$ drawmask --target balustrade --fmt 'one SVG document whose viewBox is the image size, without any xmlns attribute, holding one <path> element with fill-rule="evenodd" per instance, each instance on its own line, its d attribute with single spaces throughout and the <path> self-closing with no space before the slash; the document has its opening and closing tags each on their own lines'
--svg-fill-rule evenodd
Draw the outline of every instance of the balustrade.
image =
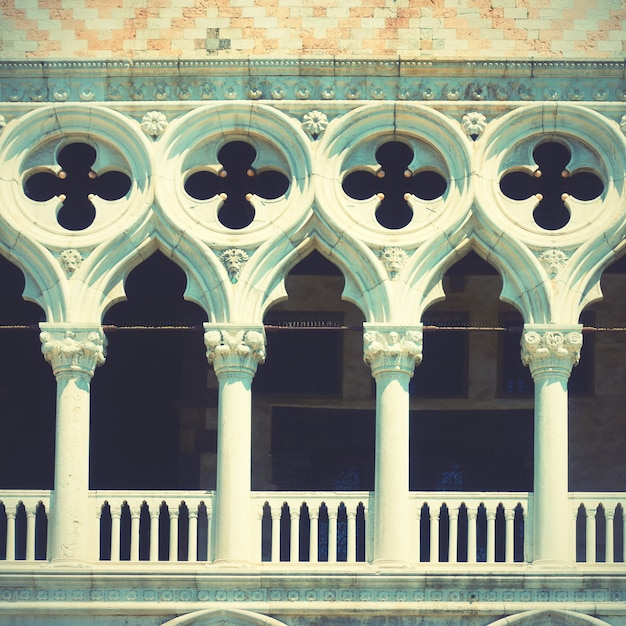
<svg viewBox="0 0 626 626">
<path fill-rule="evenodd" d="M 511 563 L 524 561 L 524 542 L 528 532 L 528 493 L 459 493 L 452 496 L 443 492 L 421 493 L 411 494 L 417 533 L 412 538 L 413 561 L 436 563 L 494 563 L 498 562 Z"/>
<path fill-rule="evenodd" d="M 211 562 L 213 558 L 213 492 L 173 491 L 92 491 L 88 494 L 96 530 L 91 535 L 94 560 L 117 562 Z M 529 514 L 529 493 L 412 492 L 409 497 L 413 531 L 406 543 L 413 563 L 446 563 L 481 567 L 499 563 L 511 564 L 523 562 L 532 533 L 532 518 Z M 253 492 L 251 498 L 255 532 L 252 541 L 257 548 L 253 559 L 259 562 L 322 563 L 346 564 L 372 561 L 373 529 L 373 494 L 365 492 Z M 578 563 L 623 564 L 626 560 L 626 493 L 569 493 L 576 544 L 572 547 Z M 12 562 L 49 559 L 47 549 L 48 521 L 50 513 L 50 491 L 5 490 L 0 493 L 0 561 Z"/>
<path fill-rule="evenodd" d="M 205 492 L 181 492 L 169 491 L 147 492 L 90 492 L 96 512 L 100 540 L 99 559 L 114 561 L 148 561 L 191 562 L 212 560 L 212 508 L 213 494 Z"/>
<path fill-rule="evenodd" d="M 50 500 L 50 491 L 25 491 L 12 490 L 0 492 L 0 558 L 7 561 L 32 560 L 45 560 L 47 556 L 47 547 L 48 515 Z"/>
<path fill-rule="evenodd" d="M 622 493 L 573 493 L 569 495 L 572 507 L 576 538 L 575 553 L 576 561 L 590 563 L 605 563 L 626 562 L 626 517 L 624 510 L 626 503 L 626 496 Z"/>
</svg>

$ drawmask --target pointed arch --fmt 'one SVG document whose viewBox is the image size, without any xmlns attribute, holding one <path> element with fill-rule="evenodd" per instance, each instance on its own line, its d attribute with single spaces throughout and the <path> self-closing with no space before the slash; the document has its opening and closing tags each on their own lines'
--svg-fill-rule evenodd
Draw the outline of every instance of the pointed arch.
<svg viewBox="0 0 626 626">
<path fill-rule="evenodd" d="M 271 617 L 249 611 L 234 609 L 207 609 L 198 611 L 167 621 L 161 626 L 209 626 L 226 622 L 235 626 L 286 626 L 285 623 Z"/>
<path fill-rule="evenodd" d="M 609 626 L 608 623 L 600 619 L 585 614 L 572 611 L 556 609 L 539 609 L 524 612 L 502 618 L 490 624 L 489 626 L 532 626 L 536 625 L 547 626 Z"/>
</svg>

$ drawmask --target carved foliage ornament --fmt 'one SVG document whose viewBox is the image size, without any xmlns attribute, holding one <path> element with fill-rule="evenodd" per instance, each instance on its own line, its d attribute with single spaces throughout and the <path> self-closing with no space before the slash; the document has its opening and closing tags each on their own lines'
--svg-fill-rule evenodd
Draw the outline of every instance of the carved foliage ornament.
<svg viewBox="0 0 626 626">
<path fill-rule="evenodd" d="M 68 275 L 72 275 L 80 266 L 84 260 L 84 258 L 78 250 L 74 249 L 66 249 L 61 252 L 58 257 L 60 263 Z"/>
<path fill-rule="evenodd" d="M 563 332 L 554 330 L 530 330 L 522 334 L 522 362 L 530 368 L 533 376 L 541 372 L 550 373 L 565 373 L 568 377 L 572 367 L 578 364 L 582 345 L 582 333 L 578 331 Z"/>
<path fill-rule="evenodd" d="M 386 247 L 380 251 L 379 258 L 393 281 L 396 277 L 405 266 L 409 258 L 406 252 L 402 248 L 396 247 Z"/>
<path fill-rule="evenodd" d="M 242 372 L 247 371 L 255 372 L 257 364 L 265 362 L 265 339 L 262 332 L 255 330 L 222 330 L 214 329 L 206 331 L 204 336 L 207 359 L 214 367 L 217 375 L 226 371 Z"/>
<path fill-rule="evenodd" d="M 555 279 L 566 266 L 570 258 L 562 250 L 556 249 L 549 249 L 541 253 L 538 258 L 548 273 L 551 279 Z"/>
<path fill-rule="evenodd" d="M 101 331 L 91 329 L 74 331 L 68 330 L 50 331 L 46 330 L 40 333 L 40 340 L 42 344 L 42 352 L 46 360 L 51 364 L 55 376 L 68 372 L 76 372 L 92 376 L 96 367 L 104 363 L 105 359 L 104 349 L 105 345 L 104 337 Z"/>
<path fill-rule="evenodd" d="M 482 135 L 486 127 L 487 123 L 486 117 L 482 113 L 476 112 L 471 112 L 464 115 L 462 119 L 462 125 L 467 135 L 473 139 L 476 139 Z"/>
<path fill-rule="evenodd" d="M 223 251 L 220 255 L 220 259 L 226 268 L 230 279 L 233 284 L 237 283 L 240 274 L 245 264 L 249 259 L 248 255 L 244 250 L 237 248 L 231 248 Z"/>
<path fill-rule="evenodd" d="M 422 330 L 391 330 L 387 331 L 371 329 L 364 332 L 364 360 L 371 368 L 374 376 L 384 371 L 400 371 L 412 375 L 415 367 L 421 363 L 422 357 Z"/>
</svg>

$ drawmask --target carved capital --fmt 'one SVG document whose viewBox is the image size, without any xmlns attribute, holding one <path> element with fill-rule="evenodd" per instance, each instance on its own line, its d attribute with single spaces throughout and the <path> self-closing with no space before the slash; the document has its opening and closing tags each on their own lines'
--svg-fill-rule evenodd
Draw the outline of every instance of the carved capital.
<svg viewBox="0 0 626 626">
<path fill-rule="evenodd" d="M 207 359 L 213 366 L 218 377 L 226 373 L 246 373 L 253 376 L 256 371 L 257 365 L 265 361 L 265 336 L 263 327 L 247 327 L 239 325 L 205 323 L 205 342 Z"/>
<path fill-rule="evenodd" d="M 522 353 L 522 362 L 529 367 L 533 378 L 536 379 L 540 376 L 552 376 L 559 375 L 568 378 L 571 372 L 572 367 L 578 364 L 582 345 L 582 325 L 557 328 L 550 325 L 541 326 L 537 325 L 525 325 L 521 341 Z"/>
<path fill-rule="evenodd" d="M 65 373 L 81 373 L 92 377 L 96 367 L 104 363 L 106 339 L 101 328 L 96 326 L 86 326 L 66 324 L 40 323 L 40 338 L 44 358 L 51 364 L 54 375 L 58 376 Z"/>
<path fill-rule="evenodd" d="M 412 376 L 415 367 L 421 363 L 422 357 L 422 326 L 405 327 L 370 324 L 365 323 L 364 328 L 364 361 L 371 367 L 374 378 L 383 372 L 402 372 Z"/>
</svg>

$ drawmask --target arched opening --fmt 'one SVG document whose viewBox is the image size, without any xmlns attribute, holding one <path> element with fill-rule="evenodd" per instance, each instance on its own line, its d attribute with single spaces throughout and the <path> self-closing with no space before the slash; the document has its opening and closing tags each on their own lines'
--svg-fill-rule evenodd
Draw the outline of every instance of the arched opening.
<svg viewBox="0 0 626 626">
<path fill-rule="evenodd" d="M 50 366 L 41 355 L 38 324 L 46 319 L 39 305 L 23 300 L 24 277 L 21 271 L 4 257 L 0 257 L 0 284 L 3 290 L 3 296 L 0 302 L 0 343 L 4 356 L 0 364 L 0 418 L 2 425 L 2 435 L 0 439 L 0 489 L 51 489 L 53 484 L 54 466 L 56 383 Z"/>
<path fill-rule="evenodd" d="M 362 325 L 365 318 L 357 307 L 340 299 L 344 283 L 342 273 L 318 252 L 313 252 L 291 270 L 286 279 L 287 300 L 274 306 L 266 313 L 267 362 L 258 368 L 253 387 L 253 488 L 259 490 L 369 490 L 373 488 L 374 450 L 374 413 L 372 377 L 363 360 Z"/>
<path fill-rule="evenodd" d="M 410 486 L 412 490 L 467 491 L 532 491 L 533 449 L 533 387 L 531 375 L 521 362 L 520 339 L 523 321 L 519 312 L 499 299 L 502 283 L 499 273 L 473 251 L 447 271 L 444 278 L 445 300 L 430 307 L 424 314 L 423 358 L 411 382 Z"/>
<path fill-rule="evenodd" d="M 184 272 L 160 252 L 156 252 L 129 274 L 125 285 L 127 300 L 115 305 L 107 312 L 103 321 L 108 337 L 107 361 L 95 374 L 92 385 L 91 488 L 159 489 L 199 487 L 199 461 L 201 448 L 212 443 L 195 438 L 198 424 L 203 424 L 205 403 L 209 402 L 206 385 L 208 366 L 205 355 L 202 322 L 207 319 L 206 313 L 196 305 L 183 299 L 186 280 Z"/>
</svg>

